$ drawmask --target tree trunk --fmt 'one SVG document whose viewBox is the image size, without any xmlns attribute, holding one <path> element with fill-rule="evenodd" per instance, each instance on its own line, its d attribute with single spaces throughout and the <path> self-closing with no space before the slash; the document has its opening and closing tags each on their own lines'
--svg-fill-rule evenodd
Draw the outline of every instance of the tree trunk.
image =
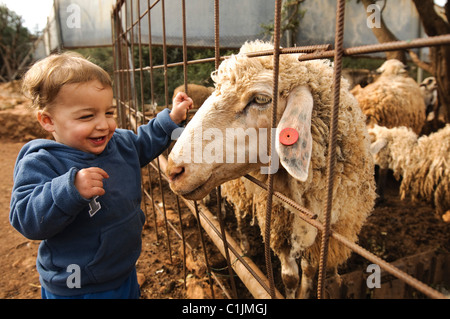
<svg viewBox="0 0 450 319">
<path fill-rule="evenodd" d="M 9 55 L 10 57 L 10 52 L 9 48 L 3 46 L 3 50 L 0 50 L 0 57 L 2 58 L 4 66 L 6 70 L 6 74 L 3 74 L 6 76 L 7 80 L 7 81 L 11 81 L 13 79 L 11 79 L 13 72 L 11 65 Z"/>
<path fill-rule="evenodd" d="M 444 117 L 445 124 L 446 123 L 450 122 L 450 45 L 443 45 L 439 46 L 430 47 L 430 59 L 432 70 L 437 82 L 441 113 Z M 413 0 L 418 12 L 425 31 L 428 36 L 436 36 L 450 33 L 450 24 L 439 16 L 434 9 L 434 0 Z M 450 1 L 447 1 L 445 8 L 445 12 L 448 18 L 450 11 Z"/>
<path fill-rule="evenodd" d="M 372 31 L 379 43 L 383 43 L 387 42 L 398 41 L 398 39 L 390 30 L 385 23 L 382 14 L 380 14 L 380 28 L 375 27 L 371 28 Z M 406 63 L 406 55 L 404 51 L 387 51 L 385 53 L 387 59 L 395 59 L 399 60 L 404 63 Z M 367 16 L 370 17 L 372 14 L 372 12 L 367 10 L 369 5 L 376 4 L 376 0 L 361 0 L 365 8 Z"/>
</svg>

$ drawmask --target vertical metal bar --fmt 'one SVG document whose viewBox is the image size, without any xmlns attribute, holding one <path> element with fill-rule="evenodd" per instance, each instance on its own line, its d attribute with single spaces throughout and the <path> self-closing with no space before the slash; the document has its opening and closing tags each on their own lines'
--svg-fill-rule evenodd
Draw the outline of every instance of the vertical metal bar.
<svg viewBox="0 0 450 319">
<path fill-rule="evenodd" d="M 270 292 L 271 298 L 276 298 L 271 257 L 271 249 L 270 245 L 271 227 L 272 200 L 273 196 L 273 181 L 272 162 L 273 158 L 272 153 L 272 134 L 269 134 L 269 154 L 270 158 L 267 185 L 268 183 L 268 190 L 266 206 L 265 229 L 265 236 L 264 240 L 265 248 L 265 254 L 266 270 L 270 285 Z M 273 65 L 273 80 L 274 78 L 273 93 L 272 118 L 271 123 L 272 131 L 276 124 L 277 119 L 278 89 L 279 61 L 280 49 L 280 38 L 281 10 L 282 2 L 281 0 L 277 0 L 275 4 L 274 31 L 274 42 Z"/>
<path fill-rule="evenodd" d="M 182 18 L 183 38 L 183 67 L 184 83 L 185 93 L 188 94 L 188 88 L 187 67 L 187 44 L 186 23 L 186 13 L 185 0 L 182 0 Z"/>
<path fill-rule="evenodd" d="M 147 1 L 148 9 L 148 33 L 149 41 L 148 45 L 149 55 L 149 63 L 150 71 L 149 69 L 150 79 L 150 87 L 151 101 L 152 107 L 154 104 L 154 89 L 153 66 L 152 43 L 151 20 L 151 13 L 150 0 Z M 159 241 L 159 235 L 157 221 L 157 216 L 155 206 L 154 196 L 153 192 L 153 188 L 151 187 L 152 183 L 151 170 L 149 166 L 147 166 L 148 170 L 148 174 L 150 183 L 150 195 L 152 199 L 152 208 L 155 226 L 156 240 Z M 155 109 L 153 107 L 153 117 L 156 116 Z"/>
<path fill-rule="evenodd" d="M 186 23 L 186 13 L 185 0 L 182 0 L 182 14 L 183 34 L 183 65 L 184 85 L 185 92 L 188 96 L 189 95 L 188 88 L 187 65 L 188 67 L 187 60 L 187 44 Z M 189 110 L 190 109 L 186 110 L 186 118 L 185 122 L 187 123 L 188 120 Z"/>
<path fill-rule="evenodd" d="M 162 19 L 163 41 L 163 48 L 164 70 L 165 94 L 165 105 L 168 105 L 168 90 L 167 67 L 167 48 L 166 44 L 165 17 L 165 1 L 161 0 Z M 157 160 L 159 175 L 159 180 L 162 199 L 163 205 L 164 217 L 166 229 L 167 237 L 167 241 L 169 252 L 170 262 L 173 263 L 172 258 L 171 246 L 169 232 L 168 224 L 167 220 L 165 204 L 163 187 L 162 186 L 162 179 L 160 166 L 158 158 Z"/>
<path fill-rule="evenodd" d="M 144 85 L 143 78 L 144 76 L 142 68 L 143 68 L 142 51 L 142 39 L 141 20 L 141 16 L 140 12 L 141 12 L 140 0 L 137 1 L 138 21 L 138 50 L 139 66 L 140 88 L 140 98 L 143 117 L 142 115 L 142 125 L 145 124 L 145 109 L 144 104 L 145 106 L 144 95 Z M 144 193 L 144 185 L 142 182 L 142 190 L 143 194 L 142 198 L 144 206 L 145 215 L 148 220 L 147 201 L 147 197 Z M 145 168 L 141 169 L 142 176 L 145 170 Z M 151 188 L 151 182 L 148 187 Z M 154 209 L 154 207 L 152 200 L 152 205 Z M 155 226 L 157 224 L 155 219 Z M 137 122 L 136 120 L 136 125 L 138 125 Z M 147 172 L 149 171 L 147 167 Z"/>
<path fill-rule="evenodd" d="M 220 62 L 220 27 L 219 20 L 220 22 L 219 5 L 219 0 L 215 0 L 214 7 L 214 11 L 215 31 L 215 69 L 217 70 L 219 66 Z"/>
<path fill-rule="evenodd" d="M 180 225 L 180 229 L 182 242 L 183 262 L 183 278 L 184 288 L 187 289 L 186 282 L 187 273 L 186 260 L 186 241 L 182 219 L 181 209 L 180 205 L 179 196 L 176 196 L 177 209 Z"/>
<path fill-rule="evenodd" d="M 227 238 L 224 225 L 225 214 L 226 213 L 222 214 L 222 205 L 221 188 L 219 185 L 216 189 L 217 195 L 217 216 L 219 223 L 225 254 L 227 265 L 229 275 L 233 294 L 233 296 L 236 300 L 238 298 L 235 281 L 234 279 L 234 275 L 231 263 Z"/>
<path fill-rule="evenodd" d="M 205 242 L 204 239 L 202 230 L 201 223 L 198 206 L 197 201 L 193 201 L 195 209 L 198 227 L 198 231 L 199 231 L 201 241 L 204 254 L 205 262 L 207 269 L 207 273 L 209 280 L 212 297 L 214 300 L 215 296 L 214 293 L 213 284 L 211 276 L 211 271 L 208 259 Z"/>
<path fill-rule="evenodd" d="M 118 39 L 117 24 L 118 18 L 116 9 L 111 12 L 111 21 L 112 39 L 113 69 L 113 78 L 115 85 L 113 85 L 114 97 L 115 97 L 117 110 L 116 111 L 116 115 L 118 118 L 118 124 L 120 128 L 121 126 L 120 108 L 119 106 L 120 102 L 119 85 L 116 85 L 119 83 L 120 73 L 116 71 L 121 68 L 118 65 L 118 56 L 120 49 L 118 46 L 119 42 Z"/>
<path fill-rule="evenodd" d="M 188 94 L 187 63 L 187 52 L 186 17 L 186 11 L 185 0 L 182 0 L 182 13 L 183 35 L 183 69 L 184 81 L 185 93 Z M 186 281 L 187 274 L 186 259 L 186 244 L 185 240 L 181 213 L 179 200 L 179 196 L 176 195 L 177 207 L 180 221 L 180 225 L 182 237 L 183 258 L 183 262 L 184 286 L 187 290 Z M 189 109 L 186 112 L 186 122 L 188 119 L 188 115 Z"/>
<path fill-rule="evenodd" d="M 134 116 L 135 124 L 133 128 L 137 133 L 138 121 L 138 105 L 137 101 L 136 82 L 135 66 L 134 55 L 134 22 L 133 18 L 134 16 L 134 12 L 133 1 L 130 1 L 130 38 L 130 58 L 129 60 L 131 72 L 131 85 L 132 85 L 131 89 L 132 99 L 133 103 L 129 105 L 134 108 Z"/>
<path fill-rule="evenodd" d="M 226 236 L 224 224 L 225 213 L 222 215 L 222 207 L 221 188 L 219 185 L 216 189 L 217 197 L 217 217 L 219 221 L 220 229 L 222 237 L 225 254 L 233 295 L 236 300 L 238 298 L 235 280 L 234 279 L 234 275 L 229 254 L 228 242 Z M 219 0 L 215 0 L 214 5 L 214 17 L 215 51 L 215 69 L 217 70 L 219 66 L 220 62 L 220 21 Z"/>
<path fill-rule="evenodd" d="M 145 109 L 144 104 L 145 106 L 144 95 L 144 82 L 143 80 L 144 76 L 143 72 L 142 47 L 142 39 L 141 22 L 140 11 L 141 13 L 140 1 L 141 0 L 137 1 L 138 21 L 138 50 L 139 66 L 140 88 L 140 99 L 143 117 L 142 115 L 142 123 L 140 124 L 145 124 Z"/>
<path fill-rule="evenodd" d="M 164 81 L 165 101 L 165 106 L 169 105 L 168 88 L 168 74 L 167 69 L 168 71 L 167 60 L 167 53 L 166 36 L 166 32 L 165 11 L 165 0 L 161 0 L 162 12 L 162 23 L 163 43 L 163 54 L 164 74 Z"/>
<path fill-rule="evenodd" d="M 118 60 L 116 64 L 118 68 L 118 79 L 119 77 L 118 84 L 118 99 L 119 97 L 117 108 L 118 106 L 118 112 L 120 123 L 120 128 L 125 128 L 126 124 L 126 111 L 123 106 L 123 102 L 125 98 L 124 95 L 124 87 L 125 87 L 123 78 L 124 74 L 122 71 L 123 58 L 122 41 L 122 8 L 118 6 L 116 13 L 117 17 L 116 23 L 117 25 L 116 29 L 117 35 L 116 34 L 117 40 L 117 45 L 118 51 L 116 56 Z"/>
<path fill-rule="evenodd" d="M 165 225 L 167 242 L 169 254 L 169 256 L 171 264 L 173 264 L 172 255 L 172 251 L 171 246 L 169 229 L 168 225 L 167 214 L 166 209 L 164 192 L 162 182 L 161 168 L 160 165 L 159 158 L 157 158 L 157 163 L 159 178 L 159 183 L 163 208 L 163 212 Z"/>
<path fill-rule="evenodd" d="M 125 124 L 126 128 L 130 128 L 126 126 L 130 123 L 131 123 L 131 100 L 132 102 L 131 96 L 133 95 L 131 92 L 131 88 L 132 86 L 130 78 L 130 70 L 129 72 L 130 64 L 130 53 L 129 49 L 128 32 L 128 6 L 126 1 L 124 2 L 125 6 L 125 28 L 124 33 L 126 58 L 126 62 L 125 62 L 128 67 L 124 68 L 124 70 L 126 78 L 126 84 L 127 84 L 126 88 L 127 113 L 128 121 L 126 125 Z"/>
<path fill-rule="evenodd" d="M 153 67 L 153 63 L 152 44 L 152 40 L 151 19 L 151 15 L 150 0 L 148 0 L 148 9 L 149 7 L 148 14 L 148 26 L 149 46 L 149 57 L 150 77 L 150 86 L 151 102 L 153 112 L 153 116 L 156 116 L 156 111 L 154 107 L 155 103 L 154 94 L 154 86 Z"/>
<path fill-rule="evenodd" d="M 150 165 L 147 165 L 147 172 L 149 180 L 149 184 L 150 196 L 152 200 L 151 204 L 152 206 L 152 210 L 155 227 L 156 239 L 157 243 L 159 240 L 159 234 L 157 220 L 157 216 L 156 212 L 154 196 L 153 192 L 152 181 Z"/>
<path fill-rule="evenodd" d="M 332 110 L 329 139 L 328 154 L 329 154 L 327 175 L 328 183 L 327 190 L 328 190 L 326 206 L 325 218 L 323 222 L 324 230 L 321 235 L 321 244 L 319 268 L 318 283 L 318 289 L 317 294 L 319 299 L 323 298 L 324 284 L 326 273 L 326 268 L 328 253 L 328 246 L 330 234 L 330 224 L 332 205 L 335 159 L 335 153 L 337 136 L 338 116 L 340 97 L 340 84 L 342 68 L 343 45 L 344 29 L 345 0 L 339 0 L 337 4 L 336 20 L 335 41 L 334 72 L 334 84 L 333 88 L 334 102 Z"/>
</svg>

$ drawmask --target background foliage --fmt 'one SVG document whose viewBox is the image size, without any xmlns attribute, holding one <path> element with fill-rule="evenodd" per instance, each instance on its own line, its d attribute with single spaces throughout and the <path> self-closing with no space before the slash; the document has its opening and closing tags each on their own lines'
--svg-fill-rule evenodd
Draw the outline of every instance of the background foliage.
<svg viewBox="0 0 450 319">
<path fill-rule="evenodd" d="M 23 70 L 31 59 L 33 43 L 36 37 L 30 33 L 28 29 L 23 26 L 22 18 L 13 11 L 9 10 L 5 5 L 0 4 L 0 81 L 5 82 L 14 80 L 20 77 Z"/>
</svg>

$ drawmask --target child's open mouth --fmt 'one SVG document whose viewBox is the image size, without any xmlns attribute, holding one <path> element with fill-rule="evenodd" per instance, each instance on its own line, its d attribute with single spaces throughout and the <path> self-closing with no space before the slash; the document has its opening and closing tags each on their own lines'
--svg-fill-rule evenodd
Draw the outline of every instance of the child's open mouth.
<svg viewBox="0 0 450 319">
<path fill-rule="evenodd" d="M 103 143 L 104 143 L 105 139 L 106 141 L 106 136 L 101 136 L 103 137 L 90 138 L 90 139 L 94 144 L 99 145 Z"/>
</svg>

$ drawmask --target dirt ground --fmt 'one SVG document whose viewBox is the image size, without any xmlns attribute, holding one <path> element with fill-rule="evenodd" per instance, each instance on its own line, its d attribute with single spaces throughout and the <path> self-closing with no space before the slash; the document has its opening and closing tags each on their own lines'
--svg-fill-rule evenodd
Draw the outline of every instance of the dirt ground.
<svg viewBox="0 0 450 319">
<path fill-rule="evenodd" d="M 15 87 L 0 85 L 0 231 L 1 235 L 0 254 L 0 299 L 40 299 L 40 285 L 35 265 L 39 242 L 26 239 L 9 224 L 9 207 L 14 163 L 18 153 L 26 141 L 39 137 L 45 137 L 33 117 L 26 108 L 28 101 L 13 92 Z M 165 220 L 160 217 L 154 220 L 150 204 L 146 201 L 147 222 L 143 232 L 143 250 L 137 266 L 143 299 L 190 298 L 204 299 L 213 297 L 204 265 L 198 261 L 203 255 L 196 219 L 181 202 L 184 233 L 187 242 L 198 254 L 194 258 L 190 252 L 187 256 L 185 271 L 183 265 L 182 244 L 180 240 L 173 240 L 176 236 L 174 230 L 169 229 L 170 239 L 170 247 L 166 237 L 167 232 Z M 390 263 L 400 258 L 431 250 L 450 252 L 450 223 L 444 223 L 434 212 L 432 207 L 424 203 L 412 203 L 408 200 L 400 201 L 398 197 L 398 182 L 391 177 L 389 186 L 386 190 L 386 201 L 378 205 L 368 220 L 360 235 L 359 244 Z M 226 266 L 225 261 L 214 246 L 207 242 L 207 251 L 210 267 L 217 270 Z M 365 268 L 368 263 L 361 257 L 354 254 L 340 272 L 344 273 Z M 175 224 L 179 223 L 176 200 L 166 199 L 167 219 Z M 251 298 L 243 285 L 238 281 L 238 297 L 243 298 Z M 214 284 L 214 298 L 223 298 L 227 296 Z M 159 182 L 154 178 L 151 182 L 152 188 L 155 192 L 159 192 Z M 227 224 L 233 224 L 232 220 L 227 220 Z M 186 288 L 184 282 L 184 274 L 186 274 Z M 157 239 L 155 228 L 159 231 Z M 265 269 L 263 263 L 259 269 Z M 154 171 L 151 176 L 158 176 Z M 160 200 L 156 206 L 161 207 Z M 276 281 L 280 277 L 275 275 Z"/>
</svg>

